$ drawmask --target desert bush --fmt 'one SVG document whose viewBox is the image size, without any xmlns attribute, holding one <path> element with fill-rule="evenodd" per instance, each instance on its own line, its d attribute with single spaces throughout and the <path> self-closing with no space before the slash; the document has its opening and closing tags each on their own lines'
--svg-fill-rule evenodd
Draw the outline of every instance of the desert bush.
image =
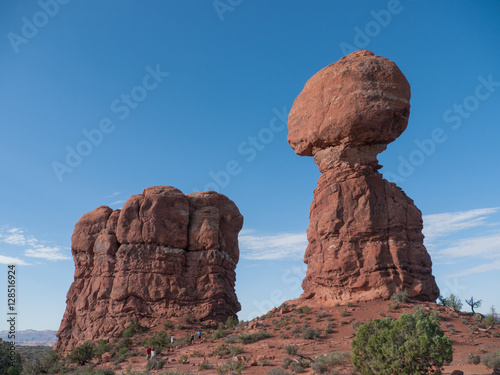
<svg viewBox="0 0 500 375">
<path fill-rule="evenodd" d="M 289 355 L 296 355 L 298 352 L 298 346 L 296 345 L 289 345 L 284 348 L 285 353 Z"/>
<path fill-rule="evenodd" d="M 122 332 L 122 336 L 126 338 L 129 338 L 133 336 L 134 334 L 143 330 L 143 328 L 139 323 L 135 321 L 131 321 L 131 322 L 127 328 Z"/>
<path fill-rule="evenodd" d="M 496 351 L 498 352 L 485 356 L 483 356 L 482 361 L 483 363 L 487 368 L 491 368 L 500 367 L 500 351 Z"/>
<path fill-rule="evenodd" d="M 311 308 L 308 306 L 307 305 L 297 308 L 297 312 L 300 314 L 307 314 L 311 313 Z"/>
<path fill-rule="evenodd" d="M 82 366 L 90 361 L 94 358 L 96 351 L 96 345 L 92 341 L 88 341 L 83 344 L 72 349 L 70 354 L 66 358 L 71 362 L 75 362 Z"/>
<path fill-rule="evenodd" d="M 228 360 L 228 362 L 223 366 L 217 366 L 217 368 L 216 369 L 219 375 L 234 374 L 241 374 L 242 370 L 245 368 L 245 363 L 242 361 L 238 361 Z"/>
<path fill-rule="evenodd" d="M 152 359 L 147 363 L 146 368 L 146 370 L 149 371 L 154 370 L 158 370 L 163 368 L 165 364 L 165 359 Z"/>
<path fill-rule="evenodd" d="M 211 338 L 212 340 L 216 340 L 221 338 L 227 335 L 229 333 L 221 326 L 220 326 L 212 333 Z"/>
<path fill-rule="evenodd" d="M 165 331 L 170 329 L 171 327 L 172 329 L 172 322 L 170 320 L 166 320 L 163 324 L 164 328 Z"/>
<path fill-rule="evenodd" d="M 231 356 L 231 357 L 242 353 L 243 351 L 242 347 L 237 346 L 222 344 L 207 355 L 210 357 L 215 356 L 219 356 L 226 357 Z"/>
<path fill-rule="evenodd" d="M 110 345 L 107 341 L 100 339 L 97 344 L 95 356 L 98 357 L 107 352 L 110 352 L 112 348 L 111 343 Z"/>
<path fill-rule="evenodd" d="M 440 303 L 444 306 L 453 308 L 454 310 L 459 311 L 461 310 L 463 305 L 459 298 L 453 294 L 452 294 L 447 298 L 445 298 L 441 296 L 439 298 Z"/>
<path fill-rule="evenodd" d="M 390 297 L 391 301 L 395 302 L 396 303 L 402 303 L 406 302 L 407 298 L 408 298 L 408 294 L 407 290 L 403 290 L 395 293 Z"/>
<path fill-rule="evenodd" d="M 310 363 L 306 361 L 300 360 L 294 360 L 296 361 L 292 361 L 290 365 L 290 370 L 291 370 L 296 373 L 302 373 L 306 371 L 305 369 L 309 367 L 310 367 Z"/>
<path fill-rule="evenodd" d="M 326 327 L 325 330 L 325 334 L 330 334 L 335 332 L 334 328 L 334 324 L 331 322 L 329 322 Z"/>
<path fill-rule="evenodd" d="M 188 355 L 184 355 L 186 354 L 182 355 L 181 355 L 179 359 L 179 363 L 185 364 L 189 363 L 189 359 Z"/>
<path fill-rule="evenodd" d="M 207 362 L 202 362 L 199 366 L 199 368 L 198 368 L 200 371 L 208 369 L 212 369 L 214 366 L 211 364 Z"/>
<path fill-rule="evenodd" d="M 481 357 L 479 355 L 475 355 L 470 353 L 468 355 L 467 363 L 470 364 L 478 365 L 481 361 Z"/>
<path fill-rule="evenodd" d="M 347 309 L 343 309 L 345 310 L 342 310 L 341 314 L 339 314 L 343 317 L 345 317 L 349 314 L 348 313 Z"/>
<path fill-rule="evenodd" d="M 436 320 L 432 315 L 426 315 L 418 312 L 411 315 L 403 312 L 397 321 L 391 318 L 373 320 L 361 326 L 356 333 L 355 337 L 351 343 L 353 349 L 352 362 L 356 369 L 366 375 L 376 374 L 383 375 L 398 374 L 402 375 L 419 374 L 429 374 L 433 371 L 439 371 L 443 365 L 452 362 L 452 349 L 451 340 L 444 334 Z"/>
<path fill-rule="evenodd" d="M 292 374 L 280 368 L 274 368 L 270 370 L 265 374 L 268 375 L 290 375 Z"/>
<path fill-rule="evenodd" d="M 148 347 L 155 348 L 160 350 L 164 348 L 167 348 L 170 344 L 170 340 L 166 332 L 164 331 L 157 331 L 154 335 L 148 338 L 145 338 L 142 343 L 143 346 Z"/>
<path fill-rule="evenodd" d="M 302 337 L 305 339 L 313 339 L 319 336 L 320 332 L 318 328 L 314 329 L 310 327 L 304 327 L 302 330 Z"/>
<path fill-rule="evenodd" d="M 282 368 L 287 369 L 292 361 L 293 360 L 289 357 L 285 357 L 283 360 L 283 362 L 281 366 Z"/>
<path fill-rule="evenodd" d="M 238 336 L 238 341 L 244 344 L 247 344 L 259 341 L 273 336 L 270 333 L 263 331 L 259 332 L 250 334 L 243 334 Z"/>
</svg>

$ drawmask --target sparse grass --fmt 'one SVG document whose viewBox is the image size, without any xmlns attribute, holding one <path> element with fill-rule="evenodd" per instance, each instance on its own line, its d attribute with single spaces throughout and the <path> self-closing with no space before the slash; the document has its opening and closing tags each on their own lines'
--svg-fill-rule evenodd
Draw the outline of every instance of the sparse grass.
<svg viewBox="0 0 500 375">
<path fill-rule="evenodd" d="M 319 336 L 320 334 L 320 332 L 318 328 L 314 329 L 310 327 L 304 327 L 302 330 L 302 337 L 305 339 L 313 339 Z"/>
<path fill-rule="evenodd" d="M 351 307 L 349 308 L 353 307 L 353 304 L 350 300 L 347 304 L 347 307 Z"/>
<path fill-rule="evenodd" d="M 327 325 L 326 329 L 325 327 L 325 332 L 326 334 L 330 334 L 335 333 L 334 326 L 335 325 L 331 322 L 330 321 Z"/>
<path fill-rule="evenodd" d="M 226 357 L 231 356 L 231 357 L 242 353 L 243 351 L 242 347 L 232 345 L 222 344 L 213 351 L 208 354 L 209 357 L 215 356 L 219 356 Z"/>
<path fill-rule="evenodd" d="M 482 362 L 487 368 L 491 368 L 500 367 L 500 351 L 495 352 L 497 353 L 493 353 L 482 358 Z"/>
<path fill-rule="evenodd" d="M 253 343 L 264 339 L 272 337 L 272 333 L 271 335 L 270 333 L 263 331 L 260 332 L 248 334 L 244 334 L 237 336 L 237 340 L 242 343 L 245 344 Z"/>
<path fill-rule="evenodd" d="M 147 362 L 146 369 L 147 371 L 154 370 L 158 370 L 163 368 L 166 361 L 164 360 L 166 359 L 153 359 Z"/>
<path fill-rule="evenodd" d="M 297 355 L 298 351 L 298 346 L 296 345 L 289 345 L 284 348 L 285 353 L 289 355 Z"/>
<path fill-rule="evenodd" d="M 318 374 L 333 373 L 328 371 L 334 366 L 341 365 L 349 356 L 349 352 L 342 352 L 334 351 L 324 355 L 317 356 L 314 364 L 313 362 L 312 369 Z"/>
<path fill-rule="evenodd" d="M 481 361 L 481 357 L 479 355 L 475 355 L 470 353 L 468 355 L 467 363 L 470 364 L 478 365 Z"/>
<path fill-rule="evenodd" d="M 391 301 L 398 303 L 402 303 L 406 302 L 408 296 L 408 292 L 405 290 L 394 293 L 391 297 Z"/>
<path fill-rule="evenodd" d="M 289 357 L 285 357 L 283 360 L 283 362 L 281 366 L 284 369 L 288 369 L 289 366 L 292 361 L 293 360 Z"/>
<path fill-rule="evenodd" d="M 199 371 L 210 369 L 213 369 L 214 367 L 213 365 L 207 362 L 202 362 L 199 366 Z"/>
<path fill-rule="evenodd" d="M 304 306 L 297 308 L 297 312 L 300 314 L 308 314 L 312 312 L 310 311 L 312 311 L 310 307 L 306 305 L 307 306 Z"/>
<path fill-rule="evenodd" d="M 343 317 L 344 317 L 348 316 L 348 312 L 347 309 L 346 309 L 342 310 L 342 311 L 340 315 Z"/>
</svg>

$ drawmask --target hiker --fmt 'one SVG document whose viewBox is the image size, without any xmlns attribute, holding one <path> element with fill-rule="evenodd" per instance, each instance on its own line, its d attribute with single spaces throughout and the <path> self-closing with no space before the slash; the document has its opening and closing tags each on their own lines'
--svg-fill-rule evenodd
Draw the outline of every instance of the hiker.
<svg viewBox="0 0 500 375">
<path fill-rule="evenodd" d="M 151 348 L 147 347 L 146 352 L 146 357 L 147 361 L 149 361 L 151 357 Z"/>
<path fill-rule="evenodd" d="M 154 360 L 156 359 L 156 352 L 155 348 L 152 348 L 151 355 L 151 359 Z"/>
<path fill-rule="evenodd" d="M 199 339 L 201 339 L 202 332 L 200 331 L 197 332 L 198 338 Z"/>
<path fill-rule="evenodd" d="M 194 340 L 194 334 L 192 334 L 190 339 L 190 343 L 193 344 Z"/>
<path fill-rule="evenodd" d="M 172 347 L 174 343 L 174 336 L 171 336 L 171 340 L 170 340 Z"/>
</svg>

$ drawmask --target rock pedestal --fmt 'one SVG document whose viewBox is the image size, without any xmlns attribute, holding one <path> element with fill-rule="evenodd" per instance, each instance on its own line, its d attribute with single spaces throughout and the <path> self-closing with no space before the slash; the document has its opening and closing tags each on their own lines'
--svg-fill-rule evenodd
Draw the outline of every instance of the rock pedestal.
<svg viewBox="0 0 500 375">
<path fill-rule="evenodd" d="M 312 77 L 296 99 L 289 115 L 288 130 L 288 142 L 298 155 L 312 156 L 321 173 L 310 210 L 310 223 L 307 233 L 309 243 L 305 255 L 305 261 L 308 265 L 306 276 L 303 282 L 303 299 L 311 299 L 327 304 L 351 300 L 369 300 L 389 297 L 395 292 L 407 290 L 410 297 L 424 301 L 435 301 L 440 294 L 431 271 L 431 259 L 423 244 L 423 225 L 421 213 L 414 203 L 400 188 L 384 179 L 378 171 L 381 167 L 376 157 L 406 129 L 409 114 L 410 86 L 396 64 L 369 51 L 357 51 L 326 67 Z"/>
</svg>

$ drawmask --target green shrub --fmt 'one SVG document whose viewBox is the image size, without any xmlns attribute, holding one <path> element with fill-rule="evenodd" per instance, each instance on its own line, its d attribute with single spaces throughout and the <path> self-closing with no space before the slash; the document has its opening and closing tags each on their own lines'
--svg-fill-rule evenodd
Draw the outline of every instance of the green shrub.
<svg viewBox="0 0 500 375">
<path fill-rule="evenodd" d="M 259 341 L 273 336 L 270 333 L 263 331 L 260 332 L 249 334 L 243 334 L 236 337 L 238 337 L 238 341 L 244 344 L 247 344 Z"/>
<path fill-rule="evenodd" d="M 268 375 L 290 375 L 292 374 L 288 372 L 283 370 L 283 369 L 278 368 L 274 368 L 270 370 L 265 374 Z"/>
<path fill-rule="evenodd" d="M 487 368 L 491 368 L 500 367 L 500 351 L 497 351 L 497 352 L 483 357 L 482 360 L 483 363 Z"/>
<path fill-rule="evenodd" d="M 110 344 L 107 341 L 103 340 L 99 340 L 97 344 L 96 350 L 96 354 L 95 352 L 96 357 L 100 357 L 103 354 L 107 352 L 110 352 L 112 348 Z"/>
<path fill-rule="evenodd" d="M 348 313 L 347 309 L 343 309 L 345 310 L 342 310 L 341 315 L 342 317 L 346 317 L 348 314 Z"/>
<path fill-rule="evenodd" d="M 165 364 L 165 359 L 152 359 L 147 363 L 146 368 L 146 370 L 149 371 L 154 370 L 158 370 L 163 368 Z"/>
<path fill-rule="evenodd" d="M 223 366 L 217 366 L 217 371 L 219 375 L 234 374 L 241 374 L 242 371 L 245 367 L 245 363 L 242 361 L 238 361 L 228 360 L 228 362 Z"/>
<path fill-rule="evenodd" d="M 231 357 L 242 353 L 243 351 L 242 347 L 237 346 L 222 344 L 207 355 L 210 357 L 215 356 L 219 356 L 226 357 L 231 356 Z"/>
<path fill-rule="evenodd" d="M 408 298 L 408 294 L 407 290 L 403 290 L 395 293 L 390 297 L 391 301 L 398 303 L 402 303 L 406 302 L 407 298 Z"/>
<path fill-rule="evenodd" d="M 453 294 L 452 294 L 447 298 L 445 298 L 441 296 L 439 298 L 440 303 L 444 306 L 453 308 L 454 310 L 459 311 L 461 310 L 463 305 L 459 298 Z"/>
<path fill-rule="evenodd" d="M 498 321 L 495 316 L 491 315 L 488 315 L 484 320 L 484 325 L 488 327 L 493 326 L 498 323 Z"/>
<path fill-rule="evenodd" d="M 296 355 L 298 352 L 298 346 L 296 345 L 289 345 L 284 348 L 286 354 L 291 355 Z"/>
<path fill-rule="evenodd" d="M 326 327 L 325 330 L 325 334 L 330 334 L 335 332 L 334 328 L 334 324 L 331 322 L 329 322 Z"/>
<path fill-rule="evenodd" d="M 160 349 L 167 348 L 170 344 L 170 340 L 166 332 L 164 331 L 156 331 L 153 336 L 144 339 L 142 343 L 144 347 L 156 348 L 158 350 L 162 350 Z"/>
<path fill-rule="evenodd" d="M 314 329 L 310 327 L 304 327 L 302 330 L 302 337 L 305 339 L 313 339 L 319 336 L 320 332 L 319 329 Z"/>
<path fill-rule="evenodd" d="M 185 354 L 180 356 L 179 361 L 180 363 L 185 364 L 189 363 L 189 357 Z"/>
<path fill-rule="evenodd" d="M 475 355 L 470 353 L 468 355 L 467 363 L 470 364 L 478 365 L 481 361 L 481 357 L 479 355 Z"/>
<path fill-rule="evenodd" d="M 170 320 L 166 320 L 163 324 L 164 328 L 164 330 L 168 330 L 168 329 L 172 328 L 172 322 Z"/>
<path fill-rule="evenodd" d="M 443 365 L 452 362 L 452 349 L 451 340 L 443 334 L 434 316 L 418 312 L 413 315 L 402 313 L 398 320 L 390 319 L 376 319 L 361 326 L 356 333 L 355 337 L 351 343 L 353 349 L 352 362 L 356 369 L 365 375 L 377 374 L 384 375 L 397 374 L 401 375 L 420 374 L 430 374 L 434 370 L 439 371 Z"/>
<path fill-rule="evenodd" d="M 203 362 L 199 365 L 199 369 L 200 371 L 208 369 L 212 369 L 214 366 L 211 364 L 207 362 Z"/>
<path fill-rule="evenodd" d="M 292 361 L 293 360 L 289 357 L 285 357 L 283 360 L 283 362 L 281 366 L 283 369 L 287 369 Z"/>
<path fill-rule="evenodd" d="M 290 368 L 293 372 L 298 373 L 302 373 L 306 371 L 305 369 L 309 367 L 311 367 L 310 366 L 309 362 L 301 360 L 299 361 L 295 360 L 290 364 Z"/>
<path fill-rule="evenodd" d="M 126 338 L 128 338 L 132 337 L 135 333 L 139 332 L 144 329 L 143 328 L 139 323 L 135 321 L 131 321 L 130 325 L 123 331 L 122 336 Z"/>
<path fill-rule="evenodd" d="M 308 305 L 297 308 L 297 312 L 300 314 L 307 314 L 311 313 L 311 309 Z"/>
<path fill-rule="evenodd" d="M 89 362 L 94 358 L 96 351 L 96 345 L 92 341 L 88 341 L 83 344 L 72 349 L 71 352 L 67 357 L 71 362 L 75 362 L 82 366 Z"/>
</svg>

